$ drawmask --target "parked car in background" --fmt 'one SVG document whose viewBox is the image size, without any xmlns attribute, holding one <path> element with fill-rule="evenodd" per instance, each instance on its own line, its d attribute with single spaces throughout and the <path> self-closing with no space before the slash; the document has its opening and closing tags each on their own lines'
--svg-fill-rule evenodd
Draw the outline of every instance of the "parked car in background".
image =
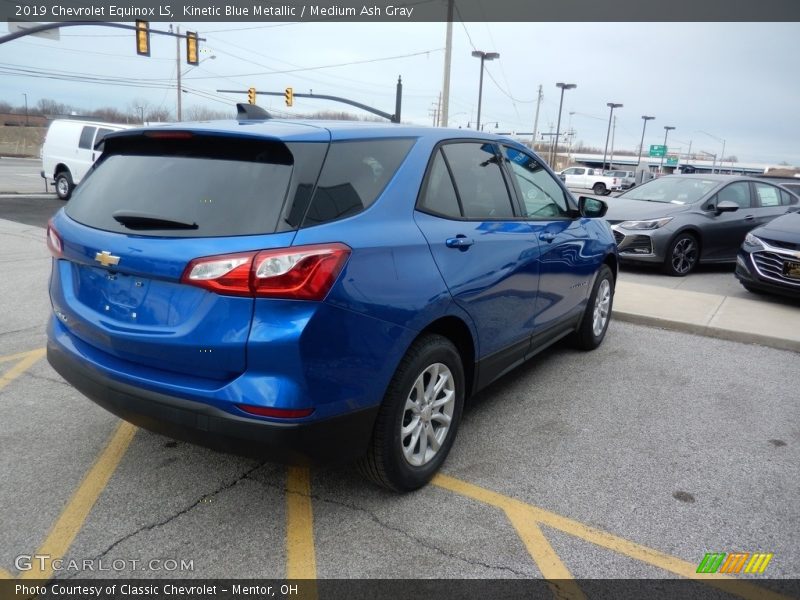
<svg viewBox="0 0 800 600">
<path fill-rule="evenodd" d="M 583 167 L 571 167 L 561 171 L 560 174 L 564 176 L 564 181 L 569 188 L 591 189 L 595 195 L 607 195 L 614 191 L 618 191 L 622 189 L 622 184 L 620 179 L 604 174 L 602 169 Z"/>
<path fill-rule="evenodd" d="M 610 170 L 605 173 L 608 176 L 616 178 L 620 180 L 621 189 L 626 190 L 635 186 L 635 172 L 633 171 Z"/>
<path fill-rule="evenodd" d="M 226 450 L 244 450 L 292 462 L 357 460 L 363 473 L 378 484 L 398 491 L 423 486 L 439 469 L 453 444 L 465 399 L 559 339 L 569 336 L 580 349 L 594 349 L 603 341 L 611 315 L 618 257 L 602 200 L 584 197 L 577 203 L 539 157 L 512 140 L 472 131 L 376 124 L 245 118 L 235 122 L 181 123 L 109 134 L 97 165 L 49 225 L 46 239 L 54 260 L 50 288 L 53 313 L 48 326 L 47 360 L 64 378 L 93 401 L 134 424 L 174 437 Z"/>
<path fill-rule="evenodd" d="M 685 277 L 700 262 L 714 263 L 735 262 L 738 249 L 751 229 L 764 224 L 798 206 L 798 197 L 774 184 L 749 177 L 700 174 L 663 176 L 636 187 L 616 197 L 610 205 L 606 218 L 611 225 L 618 244 L 620 261 L 659 264 L 667 274 Z"/>
<path fill-rule="evenodd" d="M 63 200 L 69 199 L 75 186 L 79 183 L 100 155 L 101 151 L 97 147 L 108 133 L 124 129 L 129 126 L 99 122 L 64 119 L 59 119 L 51 122 L 45 137 L 41 152 L 42 164 L 41 176 L 47 180 L 52 180 L 58 197 Z"/>
<path fill-rule="evenodd" d="M 756 228 L 747 234 L 738 254 L 735 275 L 745 288 L 754 293 L 766 292 L 800 298 L 800 212 L 792 212 L 772 220 L 766 225 Z"/>
</svg>

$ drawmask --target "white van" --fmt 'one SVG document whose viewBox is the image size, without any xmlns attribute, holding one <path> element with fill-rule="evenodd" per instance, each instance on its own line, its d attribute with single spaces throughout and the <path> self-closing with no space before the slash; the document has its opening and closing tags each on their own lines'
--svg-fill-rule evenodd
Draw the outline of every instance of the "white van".
<svg viewBox="0 0 800 600">
<path fill-rule="evenodd" d="M 42 149 L 42 177 L 53 181 L 58 197 L 65 201 L 69 198 L 74 188 L 83 178 L 100 154 L 96 147 L 108 133 L 125 129 L 131 126 L 88 121 L 62 119 L 52 121 L 48 129 Z"/>
</svg>

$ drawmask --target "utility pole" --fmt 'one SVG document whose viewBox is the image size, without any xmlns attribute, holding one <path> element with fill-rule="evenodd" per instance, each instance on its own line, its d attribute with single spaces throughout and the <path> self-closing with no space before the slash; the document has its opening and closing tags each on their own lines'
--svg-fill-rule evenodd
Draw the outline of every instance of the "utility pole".
<svg viewBox="0 0 800 600">
<path fill-rule="evenodd" d="M 531 142 L 531 149 L 535 151 L 535 144 L 537 132 L 540 107 L 543 97 L 542 85 L 540 83 L 538 90 L 537 104 L 536 109 L 532 135 Z"/>
<path fill-rule="evenodd" d="M 179 36 L 180 32 L 180 28 L 178 25 L 175 32 L 179 35 L 176 38 L 176 61 L 177 83 L 177 121 L 182 122 L 182 101 L 181 78 L 181 39 Z"/>
<path fill-rule="evenodd" d="M 616 118 L 616 114 L 613 118 L 613 124 L 611 142 L 611 146 L 609 162 L 609 168 L 613 170 L 613 160 L 614 144 L 617 116 Z"/>
<path fill-rule="evenodd" d="M 445 126 L 442 122 L 442 93 L 440 92 L 439 94 L 436 111 L 436 126 Z"/>
<path fill-rule="evenodd" d="M 447 17 L 446 40 L 444 69 L 443 86 L 441 101 L 441 111 L 440 121 L 443 127 L 449 127 L 449 104 L 450 82 L 451 59 L 452 51 L 452 29 L 454 5 L 454 0 L 447 0 L 448 4 Z"/>
<path fill-rule="evenodd" d="M 24 97 L 25 103 L 25 126 L 28 127 L 29 125 L 29 115 L 27 97 L 27 93 L 21 93 Z"/>
</svg>

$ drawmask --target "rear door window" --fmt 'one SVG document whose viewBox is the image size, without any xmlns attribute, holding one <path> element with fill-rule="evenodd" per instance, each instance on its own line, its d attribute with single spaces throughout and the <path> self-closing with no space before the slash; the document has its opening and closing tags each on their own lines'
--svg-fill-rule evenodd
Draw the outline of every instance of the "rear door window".
<svg viewBox="0 0 800 600">
<path fill-rule="evenodd" d="M 293 174 L 294 156 L 283 143 L 254 139 L 219 138 L 210 136 L 158 140 L 140 136 L 105 140 L 109 150 L 76 190 L 66 209 L 67 214 L 76 221 L 102 230 L 148 236 L 193 237 L 247 235 L 275 232 Z M 123 225 L 118 218 L 132 214 L 195 225 L 192 229 L 135 227 Z"/>
<path fill-rule="evenodd" d="M 374 140 L 340 141 L 331 143 L 318 183 L 303 223 L 303 227 L 316 225 L 355 215 L 373 204 L 380 195 L 407 155 L 415 140 L 405 138 Z"/>
<path fill-rule="evenodd" d="M 453 143 L 443 146 L 443 151 L 453 176 L 458 196 L 466 218 L 483 220 L 490 219 L 508 219 L 514 217 L 511 198 L 502 173 L 494 145 L 490 143 Z"/>
<path fill-rule="evenodd" d="M 780 190 L 776 187 L 768 184 L 760 183 L 756 183 L 754 184 L 760 207 L 772 207 L 781 205 L 780 194 Z"/>
<path fill-rule="evenodd" d="M 92 149 L 92 144 L 95 134 L 97 128 L 90 126 L 84 126 L 81 132 L 79 140 L 79 148 L 84 149 Z"/>
</svg>

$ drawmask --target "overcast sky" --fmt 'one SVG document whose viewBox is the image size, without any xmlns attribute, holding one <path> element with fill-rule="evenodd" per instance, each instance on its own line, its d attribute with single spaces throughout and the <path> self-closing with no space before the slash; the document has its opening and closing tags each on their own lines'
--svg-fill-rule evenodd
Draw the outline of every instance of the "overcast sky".
<svg viewBox="0 0 800 600">
<path fill-rule="evenodd" d="M 615 147 L 636 150 L 642 131 L 642 115 L 654 115 L 657 120 L 648 122 L 645 146 L 664 143 L 664 125 L 677 127 L 669 136 L 670 151 L 703 151 L 720 154 L 725 139 L 725 154 L 746 161 L 800 165 L 800 78 L 797 73 L 800 44 L 800 23 L 563 23 L 454 23 L 449 125 L 465 127 L 476 118 L 480 61 L 470 56 L 473 49 L 500 52 L 500 59 L 486 64 L 481 122 L 499 124 L 498 131 L 531 132 L 533 125 L 538 85 L 543 85 L 544 98 L 539 116 L 539 131 L 555 130 L 559 99 L 556 82 L 576 83 L 577 89 L 565 92 L 561 131 L 572 125 L 576 141 L 602 148 L 605 142 L 609 101 L 625 105 L 616 111 Z M 349 97 L 391 113 L 394 109 L 394 87 L 399 74 L 404 79 L 403 121 L 431 125 L 431 112 L 442 86 L 446 24 L 442 23 L 179 23 L 182 30 L 196 30 L 208 40 L 203 44 L 205 61 L 193 69 L 182 63 L 185 87 L 218 98 L 218 102 L 193 93 L 184 95 L 184 108 L 197 104 L 221 109 L 245 98 L 215 93 L 217 89 L 245 89 L 250 86 L 266 91 L 280 91 L 291 85 L 297 93 L 310 91 Z M 151 58 L 136 56 L 133 32 L 95 27 L 72 27 L 61 30 L 60 42 L 30 36 L 0 45 L 0 65 L 106 77 L 132 77 L 151 87 L 126 87 L 109 82 L 92 84 L 0 73 L 0 99 L 20 106 L 25 92 L 31 105 L 44 97 L 86 108 L 113 106 L 123 109 L 140 100 L 175 110 L 175 40 L 153 35 Z M 343 106 L 296 98 L 294 109 L 286 109 L 281 98 L 260 97 L 259 104 L 281 112 L 307 112 Z M 153 24 L 153 28 L 167 29 L 167 24 Z"/>
</svg>

